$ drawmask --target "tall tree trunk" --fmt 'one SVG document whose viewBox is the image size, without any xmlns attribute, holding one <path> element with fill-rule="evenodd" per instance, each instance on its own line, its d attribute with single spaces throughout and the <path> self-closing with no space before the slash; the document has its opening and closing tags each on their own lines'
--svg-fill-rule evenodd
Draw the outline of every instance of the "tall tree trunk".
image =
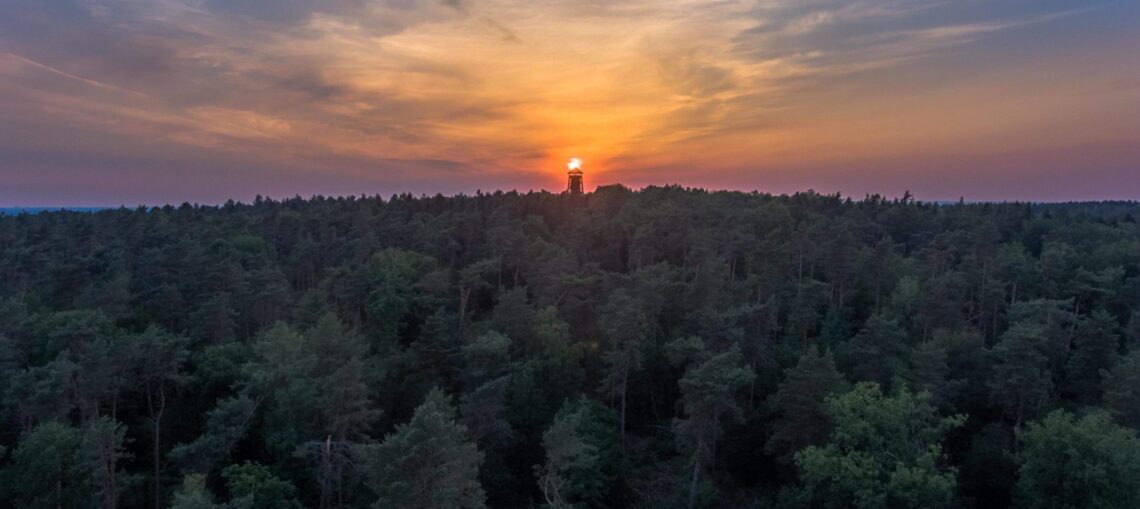
<svg viewBox="0 0 1140 509">
<path fill-rule="evenodd" d="M 998 333 L 998 317 L 1000 309 L 1000 301 L 994 303 L 992 314 L 991 336 L 996 344 Z"/>
<path fill-rule="evenodd" d="M 755 381 L 756 377 L 754 375 L 749 383 L 749 405 L 751 406 L 755 404 Z M 756 370 L 756 361 L 752 361 L 750 365 L 754 373 Z"/>
<path fill-rule="evenodd" d="M 152 423 L 152 453 L 154 509 L 162 509 L 161 484 L 161 421 L 164 413 L 166 402 L 164 384 L 159 382 L 157 404 L 155 400 L 153 387 L 147 386 L 147 401 Z"/>
<path fill-rule="evenodd" d="M 105 509 L 117 509 L 117 490 L 116 453 L 112 436 L 112 442 L 108 448 L 108 444 L 102 444 L 104 449 L 104 467 L 106 472 L 106 476 L 104 480 L 104 487 L 105 493 L 104 497 L 105 503 Z"/>
<path fill-rule="evenodd" d="M 699 481 L 700 465 L 701 465 L 700 456 L 702 444 L 698 440 L 696 452 L 694 454 L 693 467 L 688 504 L 688 509 L 694 509 L 696 505 Z"/>
<path fill-rule="evenodd" d="M 626 444 L 626 401 L 627 393 L 628 369 L 624 369 L 622 374 L 621 397 L 621 414 L 620 418 L 621 436 L 621 449 L 624 457 Z"/>
<path fill-rule="evenodd" d="M 321 448 L 321 463 L 319 468 L 320 474 L 319 485 L 320 483 L 320 494 L 319 505 L 320 509 L 329 509 L 331 506 L 331 479 L 333 467 L 332 466 L 332 436 L 328 435 L 324 443 Z"/>
<path fill-rule="evenodd" d="M 471 290 L 466 288 L 460 288 L 459 315 L 458 336 L 462 336 L 464 328 L 465 322 L 466 309 Z"/>
<path fill-rule="evenodd" d="M 877 276 L 875 286 L 875 306 L 874 304 L 875 312 L 877 313 L 881 312 L 881 303 L 880 305 L 881 297 L 881 276 Z"/>
</svg>

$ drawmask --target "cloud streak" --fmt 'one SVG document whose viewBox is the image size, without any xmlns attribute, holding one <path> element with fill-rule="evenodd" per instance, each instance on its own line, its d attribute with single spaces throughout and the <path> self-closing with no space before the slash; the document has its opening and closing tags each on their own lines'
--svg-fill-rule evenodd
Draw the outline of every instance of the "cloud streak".
<svg viewBox="0 0 1140 509">
<path fill-rule="evenodd" d="M 652 174 L 695 185 L 734 182 L 736 187 L 764 186 L 767 177 L 797 167 L 805 185 L 852 161 L 883 161 L 874 179 L 904 171 L 896 166 L 927 154 L 945 161 L 958 149 L 999 145 L 1021 152 L 1068 143 L 1083 146 L 1101 135 L 1114 147 L 1140 141 L 1140 130 L 1126 113 L 1138 110 L 1134 53 L 1140 9 L 1126 2 L 1098 1 L 1073 10 L 1041 2 L 1014 0 L 999 5 L 925 0 L 793 1 L 509 0 L 253 0 L 11 0 L 0 18 L 0 131 L 70 133 L 3 144 L 0 153 L 0 186 L 36 188 L 35 197 L 51 196 L 51 177 L 29 179 L 28 171 L 75 175 L 59 161 L 119 161 L 89 169 L 107 179 L 122 171 L 143 175 L 157 187 L 198 177 L 186 163 L 176 172 L 142 167 L 181 158 L 221 167 L 256 168 L 227 179 L 234 198 L 256 195 L 275 172 L 289 177 L 273 185 L 301 193 L 316 180 L 336 189 L 370 186 L 383 193 L 403 188 L 469 190 L 493 184 L 512 187 L 557 187 L 565 158 L 583 156 L 592 183 L 623 181 L 644 185 Z M 143 195 L 109 189 L 95 200 L 113 201 Z M 1017 92 L 1060 102 L 1029 104 L 1009 97 Z M 939 199 L 941 180 L 928 178 L 924 191 Z M 1093 76 L 1079 83 L 1037 76 Z M 0 198 L 20 204 L 20 189 Z M 667 170 L 701 165 L 687 174 Z"/>
</svg>

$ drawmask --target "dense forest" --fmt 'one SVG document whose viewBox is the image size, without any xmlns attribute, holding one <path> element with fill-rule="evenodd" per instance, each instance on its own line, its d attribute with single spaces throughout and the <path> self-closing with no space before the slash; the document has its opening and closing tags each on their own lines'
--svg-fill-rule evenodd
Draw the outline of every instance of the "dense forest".
<svg viewBox="0 0 1140 509">
<path fill-rule="evenodd" d="M 1000 508 L 1140 507 L 1140 204 L 1124 202 L 1061 205 L 934 203 L 870 196 L 860 200 L 809 192 L 788 196 L 659 187 L 636 191 L 613 185 L 582 196 L 509 192 L 469 196 L 321 198 L 78 212 L 0 215 L 0 506 L 21 508 L 667 508 Z"/>
</svg>

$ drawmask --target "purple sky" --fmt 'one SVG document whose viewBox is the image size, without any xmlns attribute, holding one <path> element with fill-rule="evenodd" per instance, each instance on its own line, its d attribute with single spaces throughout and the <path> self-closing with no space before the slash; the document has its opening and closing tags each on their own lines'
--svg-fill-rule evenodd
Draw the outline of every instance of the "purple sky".
<svg viewBox="0 0 1140 509">
<path fill-rule="evenodd" d="M 582 158 L 588 188 L 617 181 L 634 187 L 664 183 L 782 193 L 810 189 L 859 197 L 870 192 L 895 196 L 907 190 L 927 200 L 1041 200 L 1140 199 L 1140 2 L 1123 0 L 1063 1 L 819 0 L 562 0 L 543 2 L 516 0 L 7 0 L 0 13 L 0 206 L 104 206 L 245 200 L 265 196 L 473 192 L 477 189 L 563 189 L 567 159 Z"/>
</svg>

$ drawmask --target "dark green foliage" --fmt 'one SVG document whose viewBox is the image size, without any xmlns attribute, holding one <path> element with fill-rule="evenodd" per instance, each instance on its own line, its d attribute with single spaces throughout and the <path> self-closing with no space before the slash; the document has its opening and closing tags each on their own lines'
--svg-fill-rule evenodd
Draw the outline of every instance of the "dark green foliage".
<svg viewBox="0 0 1140 509">
<path fill-rule="evenodd" d="M 1082 320 L 1076 325 L 1073 342 L 1073 351 L 1066 365 L 1065 372 L 1067 393 L 1074 399 L 1084 404 L 1095 404 L 1100 401 L 1102 372 L 1111 368 L 1119 357 L 1120 341 L 1116 331 L 1117 323 L 1106 311 L 1098 310 L 1089 317 Z"/>
<path fill-rule="evenodd" d="M 91 473 L 83 456 L 82 431 L 56 422 L 46 422 L 23 436 L 18 447 L 11 454 L 10 461 L 3 471 L 4 499 L 11 501 L 16 507 L 29 509 L 68 508 L 87 507 L 92 491 L 87 488 Z"/>
<path fill-rule="evenodd" d="M 433 389 L 417 409 L 408 423 L 400 425 L 375 448 L 370 475 L 369 485 L 379 497 L 373 508 L 399 507 L 413 509 L 471 509 L 484 507 L 484 492 L 478 480 L 478 471 L 484 455 L 467 438 L 467 430 L 456 418 L 456 412 L 448 396 L 438 389 Z"/>
<path fill-rule="evenodd" d="M 579 430 L 584 418 L 583 413 L 560 411 L 549 428 L 543 435 L 543 446 L 545 450 L 546 462 L 542 465 L 535 465 L 539 488 L 547 505 L 556 509 L 573 508 L 575 491 L 581 491 L 583 487 L 573 485 L 570 478 L 573 473 L 580 476 L 582 472 L 590 472 L 598 466 L 599 461 L 597 448 L 586 441 Z"/>
<path fill-rule="evenodd" d="M 650 334 L 650 326 L 642 301 L 619 289 L 600 309 L 599 326 L 608 340 L 607 348 L 603 356 L 607 369 L 601 385 L 602 390 L 609 396 L 619 398 L 620 404 L 620 431 L 623 438 L 622 445 L 624 450 L 627 416 L 627 407 L 629 379 L 632 374 L 643 367 L 642 341 Z"/>
<path fill-rule="evenodd" d="M 243 463 L 228 467 L 221 473 L 231 497 L 231 502 L 227 505 L 235 509 L 301 509 L 301 505 L 296 499 L 295 488 L 292 484 L 275 476 L 270 469 L 262 465 L 254 463 Z"/>
<path fill-rule="evenodd" d="M 380 340 L 397 341 L 420 312 L 419 305 L 423 297 L 417 293 L 415 285 L 434 268 L 435 260 L 423 254 L 396 249 L 387 249 L 372 255 L 368 263 L 359 270 L 363 273 L 356 276 L 363 279 L 362 291 L 367 292 L 363 304 L 369 321 L 376 324 L 375 331 Z"/>
<path fill-rule="evenodd" d="M 872 315 L 858 334 L 853 338 L 848 346 L 847 356 L 851 365 L 851 376 L 854 381 L 872 381 L 889 388 L 894 377 L 902 375 L 905 371 L 906 338 L 905 332 L 896 322 L 881 315 Z"/>
<path fill-rule="evenodd" d="M 944 407 L 952 401 L 958 388 L 961 384 L 959 380 L 949 380 L 948 354 L 945 346 L 935 341 L 929 341 L 914 347 L 911 353 L 911 364 L 907 377 L 908 384 L 915 390 L 931 393 L 932 400 L 938 407 Z"/>
<path fill-rule="evenodd" d="M 235 446 L 247 431 L 256 409 L 256 403 L 248 397 L 240 396 L 217 401 L 217 406 L 207 413 L 204 433 L 191 442 L 174 446 L 168 455 L 187 471 L 194 472 L 208 472 L 212 468 L 229 460 Z"/>
<path fill-rule="evenodd" d="M 510 423 L 503 418 L 503 413 L 506 407 L 508 392 L 510 388 L 511 377 L 503 376 L 483 383 L 462 398 L 459 408 L 472 438 L 478 443 L 482 444 L 486 441 L 502 443 L 511 438 L 514 433 Z"/>
<path fill-rule="evenodd" d="M 1125 338 L 1130 350 L 1140 348 L 1140 308 L 1134 308 L 1131 312 L 1130 318 L 1125 329 Z"/>
<path fill-rule="evenodd" d="M 123 479 L 120 462 L 130 456 L 125 450 L 125 426 L 107 417 L 102 417 L 90 423 L 83 431 L 80 448 L 89 474 L 89 486 L 98 506 L 104 509 L 112 509 L 118 506 Z"/>
<path fill-rule="evenodd" d="M 1111 370 L 1100 372 L 1104 380 L 1104 399 L 1105 405 L 1118 423 L 1140 430 L 1140 350 L 1136 350 L 1125 357 Z"/>
<path fill-rule="evenodd" d="M 744 415 L 737 400 L 741 389 L 751 383 L 755 375 L 750 369 L 742 365 L 743 359 L 738 347 L 734 345 L 725 352 L 713 355 L 706 360 L 690 367 L 679 381 L 684 417 L 676 420 L 674 427 L 679 437 L 686 441 L 686 446 L 692 449 L 692 472 L 688 508 L 692 509 L 696 504 L 700 473 L 706 466 L 714 461 L 717 442 L 723 433 L 724 424 L 740 421 Z"/>
<path fill-rule="evenodd" d="M 830 352 L 822 353 L 812 346 L 801 356 L 796 366 L 785 371 L 784 380 L 769 402 L 776 416 L 772 423 L 773 430 L 766 447 L 769 453 L 776 455 L 783 461 L 790 462 L 794 453 L 809 445 L 820 445 L 830 432 L 831 422 L 824 403 L 828 397 L 844 389 L 847 382 L 836 369 Z"/>
<path fill-rule="evenodd" d="M 999 424 L 990 424 L 983 428 L 972 440 L 969 448 L 959 468 L 959 482 L 963 499 L 973 507 L 986 508 L 1003 508 L 1009 506 L 1015 479 L 1016 468 L 1014 455 L 1010 448 L 1013 439 L 1011 430 Z"/>
<path fill-rule="evenodd" d="M 549 428 L 543 433 L 542 442 L 545 453 L 545 464 L 535 466 L 539 487 L 545 501 L 551 508 L 566 508 L 570 507 L 599 508 L 612 506 L 612 501 L 619 495 L 617 482 L 620 475 L 621 461 L 618 436 L 613 426 L 615 418 L 611 411 L 596 403 L 583 398 L 566 404 L 559 410 Z"/>
<path fill-rule="evenodd" d="M 1045 404 L 1052 388 L 1052 382 L 1048 366 L 1047 345 L 1041 329 L 1020 323 L 1016 323 L 1003 335 L 993 350 L 996 362 L 990 384 L 994 399 L 1003 407 L 1007 416 L 1014 419 L 1015 427 L 1020 427 L 1026 417 L 1032 415 Z"/>
<path fill-rule="evenodd" d="M 1137 203 L 1049 205 L 1007 204 L 933 204 L 871 195 L 859 200 L 810 192 L 784 196 L 654 186 L 638 191 L 611 185 L 572 199 L 547 193 L 287 199 L 225 204 L 0 216 L 0 430 L 0 507 L 236 508 L 246 506 L 358 509 L 389 506 L 600 507 L 767 507 L 773 503 L 842 504 L 857 486 L 862 505 L 1006 507 L 1026 468 L 1027 424 L 1059 408 L 1083 414 L 1104 409 L 1118 425 L 1140 429 L 1140 224 L 1122 218 L 1140 215 Z M 869 409 L 846 412 L 844 433 L 824 402 L 846 393 L 848 382 L 875 381 L 885 393 L 856 392 Z M 870 439 L 934 429 L 958 412 L 970 419 L 947 434 L 919 433 L 916 444 L 942 446 L 944 455 Z M 408 479 L 443 486 L 440 501 L 406 488 Z M 883 408 L 910 414 L 917 428 L 902 430 Z M 1108 482 L 1108 470 L 1088 469 L 1080 482 Z M 858 463 L 846 478 L 827 469 Z M 901 457 L 897 471 L 880 451 Z M 866 434 L 850 423 L 876 423 Z"/>
<path fill-rule="evenodd" d="M 292 484 L 275 476 L 269 468 L 256 463 L 243 463 L 229 466 L 222 471 L 221 476 L 225 482 L 226 490 L 230 496 L 230 500 L 224 503 L 216 501 L 216 497 L 207 485 L 205 476 L 201 474 L 189 474 L 184 477 L 181 486 L 174 492 L 170 509 L 299 509 L 303 507 L 296 498 L 296 489 Z"/>
<path fill-rule="evenodd" d="M 509 368 L 511 340 L 507 337 L 493 330 L 483 334 L 461 347 L 461 354 L 465 366 L 464 373 L 469 386 L 476 387 L 488 380 L 503 375 Z"/>
<path fill-rule="evenodd" d="M 1098 412 L 1079 418 L 1062 410 L 1056 410 L 1037 422 L 1030 423 L 1022 436 L 1023 448 L 1019 455 L 1020 468 L 1015 497 L 1015 507 L 1026 509 L 1077 508 L 1114 508 L 1137 507 L 1140 503 L 1140 441 L 1134 431 L 1114 425 L 1106 414 Z"/>
<path fill-rule="evenodd" d="M 183 479 L 183 483 L 174 494 L 171 505 L 171 509 L 221 509 L 221 506 L 215 502 L 215 497 L 208 489 L 205 483 L 205 476 L 198 474 L 189 474 Z"/>
<path fill-rule="evenodd" d="M 827 408 L 835 426 L 828 443 L 822 446 L 809 446 L 795 455 L 804 484 L 797 498 L 815 507 L 896 508 L 926 508 L 951 507 L 955 494 L 955 470 L 944 467 L 941 443 L 945 434 L 965 421 L 965 416 L 940 418 L 927 393 L 914 394 L 902 388 L 896 396 L 883 396 L 877 384 L 865 382 L 856 385 L 850 392 L 828 399 Z"/>
</svg>

